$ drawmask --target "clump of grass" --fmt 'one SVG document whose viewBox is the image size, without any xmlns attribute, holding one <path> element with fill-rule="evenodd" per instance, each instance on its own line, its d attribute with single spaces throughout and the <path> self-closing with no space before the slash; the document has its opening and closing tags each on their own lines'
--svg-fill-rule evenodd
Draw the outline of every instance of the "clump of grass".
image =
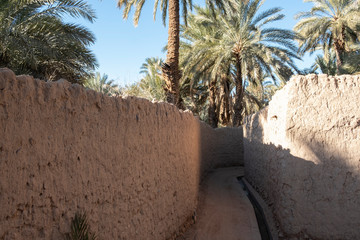
<svg viewBox="0 0 360 240">
<path fill-rule="evenodd" d="M 81 214 L 82 213 L 76 213 L 74 219 L 72 220 L 71 227 L 71 232 L 66 235 L 66 240 L 96 240 L 97 236 L 95 234 L 91 232 L 89 224 L 85 213 Z"/>
</svg>

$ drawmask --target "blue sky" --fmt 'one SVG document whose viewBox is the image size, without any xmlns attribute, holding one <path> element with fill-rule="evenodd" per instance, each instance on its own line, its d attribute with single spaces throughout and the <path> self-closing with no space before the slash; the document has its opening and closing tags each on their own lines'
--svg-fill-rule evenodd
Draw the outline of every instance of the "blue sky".
<svg viewBox="0 0 360 240">
<path fill-rule="evenodd" d="M 122 9 L 117 8 L 117 1 L 113 0 L 88 0 L 88 2 L 96 12 L 97 18 L 94 23 L 89 23 L 84 21 L 74 20 L 88 27 L 96 35 L 96 43 L 91 48 L 96 56 L 100 67 L 96 70 L 103 74 L 107 74 L 109 78 L 115 80 L 117 84 L 124 85 L 130 84 L 141 79 L 139 72 L 142 64 L 147 57 L 161 57 L 165 60 L 166 54 L 161 51 L 167 42 L 167 29 L 162 23 L 161 11 L 159 11 L 155 23 L 153 20 L 153 5 L 154 1 L 147 0 L 144 6 L 138 26 L 134 27 L 132 19 L 133 15 L 130 15 L 128 20 L 122 19 Z M 288 29 L 292 29 L 296 22 L 294 15 L 301 11 L 307 11 L 311 8 L 312 4 L 303 2 L 303 0 L 266 0 L 262 8 L 264 10 L 274 7 L 280 7 L 283 9 L 282 13 L 286 16 L 282 21 L 278 21 L 278 27 Z M 304 62 L 297 62 L 299 68 L 309 67 L 312 64 L 314 57 L 305 56 Z M 193 3 L 203 5 L 205 0 L 193 0 Z"/>
</svg>

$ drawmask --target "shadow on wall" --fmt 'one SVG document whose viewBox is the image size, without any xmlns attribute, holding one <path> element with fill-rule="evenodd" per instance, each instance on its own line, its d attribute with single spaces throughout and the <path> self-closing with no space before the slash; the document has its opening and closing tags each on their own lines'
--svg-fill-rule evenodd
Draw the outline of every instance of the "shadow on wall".
<svg viewBox="0 0 360 240">
<path fill-rule="evenodd" d="M 272 144 L 264 144 L 259 141 L 250 141 L 244 137 L 245 153 L 246 179 L 254 186 L 270 207 L 272 211 L 278 226 L 280 239 L 330 239 L 335 240 L 360 239 L 360 216 L 358 210 L 360 206 L 360 191 L 359 160 L 353 165 L 348 162 L 349 158 L 339 149 L 332 149 L 330 157 L 327 153 L 329 151 L 324 143 L 314 141 L 308 142 L 298 142 L 316 157 L 317 161 L 300 158 L 293 155 L 289 149 L 283 149 Z"/>
<path fill-rule="evenodd" d="M 356 209 L 360 209 L 360 159 L 358 154 L 360 130 L 359 94 L 360 76 L 351 76 L 347 75 L 339 76 L 316 75 L 294 76 L 286 86 L 275 94 L 268 107 L 259 113 L 247 118 L 244 127 L 244 140 L 246 177 L 261 193 L 271 207 L 278 222 L 281 231 L 280 238 L 285 239 L 293 238 L 298 239 L 360 239 L 360 215 Z"/>
</svg>

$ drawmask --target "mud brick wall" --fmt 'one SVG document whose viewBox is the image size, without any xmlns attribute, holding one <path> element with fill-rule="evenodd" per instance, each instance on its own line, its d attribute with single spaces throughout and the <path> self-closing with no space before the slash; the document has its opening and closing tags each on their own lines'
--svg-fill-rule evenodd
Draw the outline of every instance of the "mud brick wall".
<svg viewBox="0 0 360 240">
<path fill-rule="evenodd" d="M 277 221 L 280 239 L 360 239 L 360 213 L 360 110 L 360 76 L 342 76 L 332 77 L 325 75 L 294 76 L 281 91 L 277 92 L 267 108 L 256 114 L 248 117 L 243 127 L 244 133 L 244 155 L 246 178 L 268 203 Z"/>
<path fill-rule="evenodd" d="M 237 142 L 228 142 L 224 136 L 226 130 L 214 130 L 199 121 L 190 113 L 180 111 L 174 106 L 164 103 L 152 103 L 144 99 L 108 97 L 93 91 L 64 81 L 50 83 L 34 79 L 29 76 L 15 76 L 13 72 L 7 69 L 0 69 L 0 239 L 64 239 L 66 233 L 70 232 L 70 224 L 76 212 L 86 212 L 91 229 L 97 234 L 99 239 L 167 239 L 179 230 L 180 226 L 190 218 L 196 208 L 200 178 L 213 166 L 237 165 L 242 163 L 241 137 L 242 131 L 237 132 Z M 223 148 L 218 148 L 216 144 L 217 138 L 220 145 L 235 148 L 232 152 L 237 156 L 231 157 L 223 154 Z M 206 142 L 201 136 L 207 136 Z"/>
</svg>

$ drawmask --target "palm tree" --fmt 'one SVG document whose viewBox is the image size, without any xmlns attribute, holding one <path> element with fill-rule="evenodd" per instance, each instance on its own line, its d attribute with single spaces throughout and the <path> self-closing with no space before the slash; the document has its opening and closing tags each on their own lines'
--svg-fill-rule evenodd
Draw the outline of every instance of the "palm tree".
<svg viewBox="0 0 360 240">
<path fill-rule="evenodd" d="M 233 126 L 240 126 L 242 122 L 243 100 L 245 88 L 244 80 L 251 82 L 258 78 L 260 78 L 264 75 L 269 75 L 275 81 L 277 80 L 274 73 L 281 79 L 286 79 L 292 74 L 293 70 L 298 71 L 292 59 L 298 57 L 296 53 L 297 49 L 293 42 L 296 37 L 294 32 L 287 30 L 275 28 L 263 28 L 267 24 L 281 19 L 285 16 L 279 13 L 281 8 L 273 8 L 256 15 L 263 2 L 259 0 L 251 0 L 245 3 L 241 1 L 236 1 L 227 5 L 228 11 L 232 10 L 232 14 L 227 14 L 221 18 L 220 25 L 223 35 L 223 40 L 221 43 L 226 52 L 228 58 L 231 58 L 236 69 L 235 76 L 235 82 L 236 90 L 234 107 Z"/>
<path fill-rule="evenodd" d="M 164 91 L 164 82 L 163 77 L 161 73 L 161 66 L 164 61 L 160 58 L 156 58 L 152 57 L 146 59 L 144 64 L 142 64 L 140 73 L 144 74 L 143 78 L 138 82 L 128 85 L 121 89 L 122 96 L 134 96 L 143 98 L 147 99 L 151 101 L 165 101 L 166 97 Z M 206 110 L 205 105 L 208 96 L 207 91 L 207 87 L 200 82 L 195 83 L 190 80 L 193 78 L 185 78 L 180 84 L 180 98 L 185 108 L 190 110 L 201 119 L 205 121 L 207 119 L 204 114 L 205 110 Z"/>
<path fill-rule="evenodd" d="M 336 57 L 335 52 L 330 49 L 323 49 L 323 55 L 317 55 L 315 62 L 311 67 L 311 69 L 314 69 L 313 72 L 318 69 L 324 74 L 335 76 L 337 72 Z M 340 74 L 358 74 L 360 70 L 360 45 L 356 46 L 357 45 L 351 45 L 348 52 L 345 52 L 343 56 L 343 65 L 339 69 Z"/>
<path fill-rule="evenodd" d="M 349 52 L 346 53 L 344 57 L 344 64 L 342 67 L 342 72 L 344 72 L 346 74 L 359 74 L 360 72 L 360 44 L 356 44 L 358 45 L 352 45 Z"/>
<path fill-rule="evenodd" d="M 337 70 L 336 59 L 335 53 L 329 49 L 324 50 L 324 54 L 322 55 L 317 55 L 315 62 L 312 67 L 314 69 L 318 69 L 318 67 L 323 74 L 332 75 L 332 76 L 336 74 Z"/>
<path fill-rule="evenodd" d="M 166 97 L 163 90 L 164 88 L 163 79 L 161 73 L 161 67 L 164 61 L 160 58 L 147 58 L 144 64 L 142 64 L 140 73 L 145 74 L 145 76 L 140 80 L 139 85 L 139 86 L 143 93 L 141 97 L 144 97 L 150 100 L 164 101 Z"/>
<path fill-rule="evenodd" d="M 207 105 L 208 95 L 209 97 L 208 91 L 208 87 L 202 80 L 198 81 L 194 80 L 195 79 L 191 76 L 185 78 L 181 81 L 180 94 L 181 98 L 185 107 L 193 112 L 193 114 L 197 116 L 202 120 L 206 122 L 208 121 L 207 113 L 208 111 Z"/>
<path fill-rule="evenodd" d="M 64 23 L 61 17 L 67 15 L 74 17 L 82 17 L 90 21 L 95 20 L 95 15 L 92 9 L 82 0 L 69 0 L 65 1 L 57 0 L 27 0 L 23 1 L 9 0 L 0 0 L 0 66 L 12 68 L 16 74 L 30 74 L 38 78 L 50 80 L 55 80 L 59 78 L 65 78 L 73 82 L 77 81 L 81 78 L 87 76 L 89 71 L 93 70 L 97 64 L 94 56 L 87 47 L 93 43 L 95 39 L 92 33 L 85 28 L 79 25 Z"/>
<path fill-rule="evenodd" d="M 108 80 L 108 76 L 105 74 L 102 75 L 98 72 L 97 72 L 90 77 L 83 79 L 83 83 L 82 81 L 83 86 L 87 88 L 104 94 L 110 96 L 121 96 L 120 91 L 117 84 L 114 84 L 114 80 Z"/>
<path fill-rule="evenodd" d="M 166 62 L 163 64 L 162 69 L 163 76 L 165 83 L 165 92 L 167 101 L 181 107 L 181 103 L 179 100 L 180 88 L 179 83 L 181 76 L 179 68 L 179 50 L 180 42 L 179 38 L 180 16 L 179 12 L 180 8 L 180 0 L 161 0 L 160 5 L 161 5 L 163 21 L 165 26 L 167 10 L 169 14 L 169 20 L 167 52 Z M 137 25 L 139 20 L 142 8 L 146 0 L 130 0 L 132 1 L 124 0 L 118 0 L 118 7 L 120 8 L 124 7 L 123 18 L 127 18 L 132 7 L 135 6 L 134 20 L 134 24 Z M 183 16 L 186 23 L 187 12 L 192 9 L 192 0 L 183 0 L 181 1 L 183 12 Z M 221 6 L 223 0 L 207 0 L 205 1 L 214 8 L 214 4 Z M 159 1 L 155 0 L 154 5 L 154 20 L 155 18 Z"/>
<path fill-rule="evenodd" d="M 293 29 L 303 36 L 300 42 L 300 48 L 299 52 L 303 55 L 306 51 L 312 53 L 319 49 L 333 49 L 336 57 L 336 71 L 339 75 L 344 59 L 344 53 L 349 50 L 349 45 L 355 43 L 359 43 L 360 21 L 360 10 L 358 0 L 305 0 L 305 2 L 312 2 L 315 6 L 308 12 L 302 12 L 295 17 L 300 20 Z"/>
<path fill-rule="evenodd" d="M 157 58 L 152 57 L 150 58 L 146 58 L 145 63 L 142 64 L 140 73 L 144 75 L 142 79 L 138 82 L 124 88 L 122 93 L 126 96 L 134 96 L 141 97 L 147 99 L 151 101 L 165 101 L 166 97 L 164 91 L 164 82 L 163 77 L 161 73 L 161 66 L 163 63 L 163 59 L 156 57 Z M 191 85 L 190 77 L 181 82 L 180 87 L 180 97 L 185 105 L 185 107 L 194 111 L 196 115 L 198 112 L 198 107 L 204 103 L 204 91 L 206 91 L 205 87 L 197 85 Z"/>
<path fill-rule="evenodd" d="M 244 110 L 244 104 L 243 100 L 245 95 L 246 82 L 254 82 L 257 78 L 261 78 L 265 75 L 270 76 L 274 81 L 283 80 L 288 80 L 294 71 L 298 71 L 292 59 L 297 57 L 297 48 L 292 41 L 297 37 L 293 31 L 275 28 L 263 28 L 268 24 L 281 19 L 285 16 L 280 13 L 281 9 L 277 8 L 273 8 L 258 14 L 257 13 L 263 2 L 259 0 L 251 0 L 247 1 L 235 0 L 224 4 L 226 14 L 219 10 L 216 13 L 216 17 L 211 15 L 209 9 L 202 9 L 198 10 L 195 20 L 196 25 L 201 26 L 196 30 L 185 30 L 185 36 L 190 31 L 194 31 L 196 35 L 190 35 L 190 37 L 185 37 L 186 41 L 195 42 L 197 47 L 192 49 L 193 52 L 187 57 L 189 62 L 193 62 L 189 66 L 200 66 L 205 69 L 211 71 L 212 78 L 214 78 L 227 69 L 231 69 L 230 73 L 235 83 L 235 99 L 233 107 L 233 126 L 241 126 Z"/>
<path fill-rule="evenodd" d="M 195 6 L 196 11 L 196 15 L 190 14 L 188 18 L 188 25 L 181 25 L 181 36 L 182 40 L 180 49 L 181 55 L 181 66 L 183 67 L 184 77 L 192 79 L 192 85 L 203 81 L 208 87 L 209 94 L 208 105 L 208 121 L 211 126 L 215 128 L 218 126 L 220 116 L 222 125 L 225 125 L 229 124 L 230 86 L 229 80 L 230 78 L 230 61 L 224 61 L 221 63 L 221 67 L 216 68 L 215 65 L 216 59 L 221 57 L 223 53 L 218 48 L 218 43 L 221 39 L 221 35 L 216 25 L 203 24 L 199 19 L 207 18 L 213 22 L 217 21 L 216 15 L 222 14 L 220 10 L 214 8 L 215 14 L 208 8 L 202 8 Z"/>
<path fill-rule="evenodd" d="M 275 82 L 265 76 L 261 77 L 251 82 L 250 81 L 246 82 L 247 85 L 244 92 L 244 100 L 243 100 L 245 115 L 250 115 L 258 111 L 268 105 L 273 95 L 280 89 L 285 86 L 285 82 Z"/>
</svg>

